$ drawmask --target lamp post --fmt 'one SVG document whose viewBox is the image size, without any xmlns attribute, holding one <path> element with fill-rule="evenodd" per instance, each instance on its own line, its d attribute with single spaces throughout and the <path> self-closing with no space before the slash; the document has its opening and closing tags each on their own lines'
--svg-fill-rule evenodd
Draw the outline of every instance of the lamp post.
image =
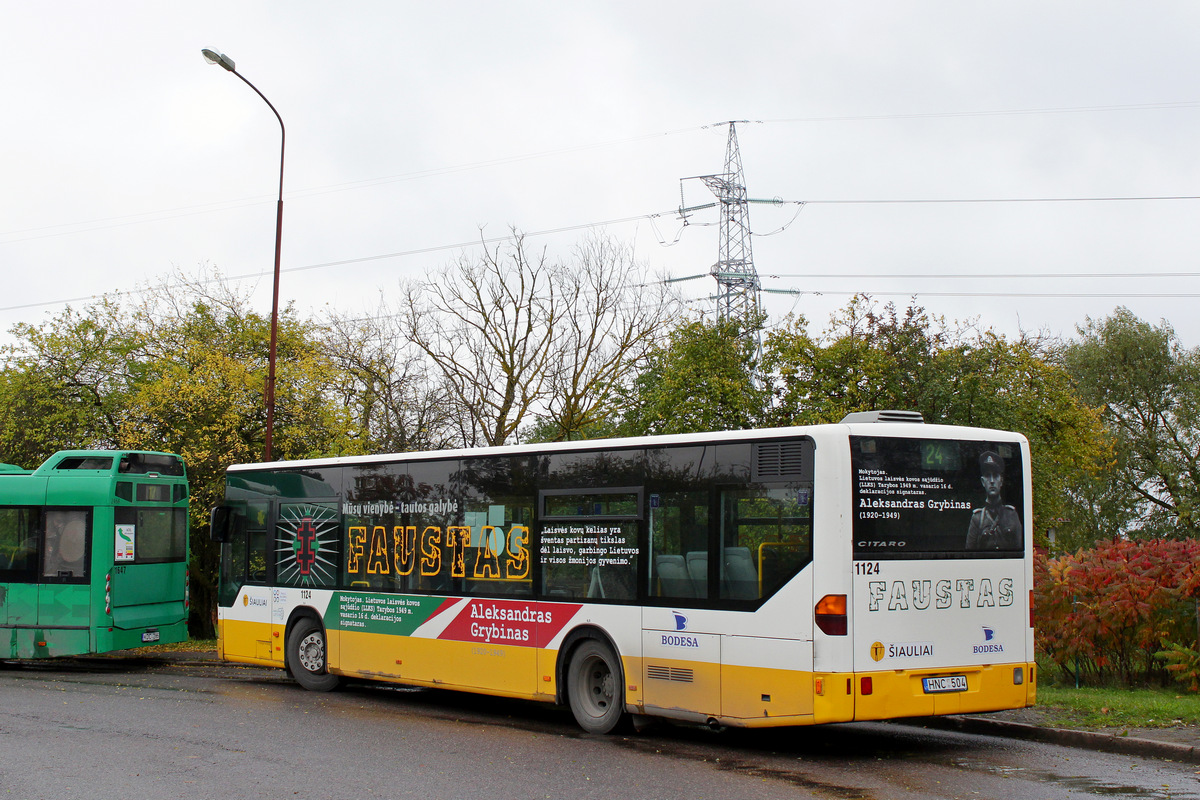
<svg viewBox="0 0 1200 800">
<path fill-rule="evenodd" d="M 274 420 L 277 337 L 281 245 L 283 211 L 283 176 L 286 133 L 282 119 L 278 112 L 262 92 L 236 70 L 234 61 L 225 55 L 209 49 L 202 49 L 202 54 L 208 63 L 218 65 L 235 75 L 253 90 L 269 107 L 279 122 L 281 130 L 280 164 L 275 243 L 272 302 L 268 364 L 268 373 L 265 390 L 266 421 L 264 461 L 271 461 Z"/>
</svg>

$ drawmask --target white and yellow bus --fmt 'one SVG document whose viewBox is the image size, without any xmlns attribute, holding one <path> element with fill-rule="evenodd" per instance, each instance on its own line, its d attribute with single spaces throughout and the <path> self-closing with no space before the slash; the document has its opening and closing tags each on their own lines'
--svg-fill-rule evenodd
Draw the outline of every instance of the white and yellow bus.
<svg viewBox="0 0 1200 800">
<path fill-rule="evenodd" d="M 1034 704 L 1030 455 L 1025 437 L 1002 431 L 923 424 L 918 414 L 873 411 L 817 426 L 240 465 L 229 467 L 225 503 L 213 512 L 213 537 L 222 542 L 218 653 L 226 660 L 283 667 L 306 689 L 330 690 L 346 677 L 567 704 L 584 730 L 607 734 L 633 714 L 740 727 L 795 725 L 988 711 Z"/>
</svg>

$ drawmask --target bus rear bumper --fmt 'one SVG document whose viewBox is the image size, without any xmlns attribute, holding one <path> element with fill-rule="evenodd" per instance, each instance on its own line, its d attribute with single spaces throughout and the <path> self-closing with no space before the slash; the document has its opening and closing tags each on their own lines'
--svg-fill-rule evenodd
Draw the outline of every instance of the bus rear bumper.
<svg viewBox="0 0 1200 800">
<path fill-rule="evenodd" d="M 1036 700 L 1036 673 L 1034 663 L 1005 664 L 931 670 L 896 670 L 856 673 L 850 683 L 854 696 L 854 721 L 986 712 L 1032 706 Z"/>
</svg>

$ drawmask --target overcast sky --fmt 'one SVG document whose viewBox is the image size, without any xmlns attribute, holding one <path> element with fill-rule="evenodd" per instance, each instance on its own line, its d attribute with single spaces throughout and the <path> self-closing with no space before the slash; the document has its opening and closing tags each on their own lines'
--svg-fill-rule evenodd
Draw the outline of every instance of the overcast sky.
<svg viewBox="0 0 1200 800">
<path fill-rule="evenodd" d="M 279 163 L 279 126 L 266 104 L 235 76 L 202 60 L 201 47 L 224 51 L 277 108 L 287 128 L 281 298 L 309 312 L 369 312 L 404 279 L 436 274 L 482 236 L 499 238 L 515 225 L 553 254 L 564 254 L 594 227 L 631 244 L 653 270 L 679 278 L 706 274 L 718 257 L 716 211 L 696 212 L 685 229 L 676 215 L 683 178 L 722 171 L 729 120 L 736 120 L 749 195 L 806 203 L 751 206 L 755 262 L 764 287 L 804 293 L 764 296 L 775 323 L 790 312 L 806 314 L 816 330 L 857 291 L 904 306 L 909 298 L 950 319 L 974 318 L 1011 336 L 1021 329 L 1070 336 L 1087 315 L 1101 319 L 1123 304 L 1148 321 L 1169 320 L 1188 346 L 1200 345 L 1199 224 L 1200 128 L 1200 4 L 1189 2 L 783 2 L 306 2 L 0 2 L 7 77 L 0 84 L 4 170 L 0 240 L 5 289 L 0 301 L 0 331 L 20 322 L 38 323 L 70 304 L 211 266 L 254 287 L 253 302 L 269 312 Z M 716 282 L 704 277 L 678 284 L 703 310 Z M 684 202 L 700 205 L 713 199 L 702 183 L 685 181 Z"/>
</svg>

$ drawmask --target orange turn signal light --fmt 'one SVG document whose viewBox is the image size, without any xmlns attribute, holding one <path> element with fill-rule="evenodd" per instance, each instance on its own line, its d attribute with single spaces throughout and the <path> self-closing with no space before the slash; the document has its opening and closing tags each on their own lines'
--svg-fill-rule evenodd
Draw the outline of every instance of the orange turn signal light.
<svg viewBox="0 0 1200 800">
<path fill-rule="evenodd" d="M 827 635 L 840 636 L 847 635 L 847 596 L 843 594 L 828 594 L 821 598 L 815 606 L 815 622 L 818 628 Z"/>
</svg>

